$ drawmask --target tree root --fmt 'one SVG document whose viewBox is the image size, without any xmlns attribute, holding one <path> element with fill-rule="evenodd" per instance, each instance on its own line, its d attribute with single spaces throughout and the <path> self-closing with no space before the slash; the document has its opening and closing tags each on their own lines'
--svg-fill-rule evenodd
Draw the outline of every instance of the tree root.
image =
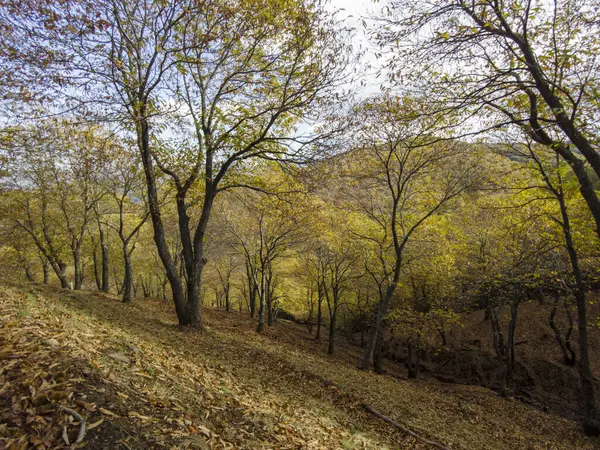
<svg viewBox="0 0 600 450">
<path fill-rule="evenodd" d="M 429 440 L 409 429 L 390 418 L 382 414 L 376 410 L 371 406 L 363 402 L 362 406 L 365 410 L 405 433 L 421 442 L 436 448 L 440 450 L 450 450 L 450 448 L 443 445 L 437 442 Z"/>
<path fill-rule="evenodd" d="M 58 406 L 58 410 L 59 409 L 64 411 L 75 418 L 80 421 L 80 426 L 77 438 L 73 443 L 73 445 L 78 444 L 83 441 L 85 435 L 86 427 L 86 421 L 80 414 L 73 410 L 69 408 L 62 406 Z M 69 445 L 68 437 L 66 437 L 66 428 L 64 428 L 63 433 L 63 439 L 65 439 L 66 444 Z"/>
</svg>

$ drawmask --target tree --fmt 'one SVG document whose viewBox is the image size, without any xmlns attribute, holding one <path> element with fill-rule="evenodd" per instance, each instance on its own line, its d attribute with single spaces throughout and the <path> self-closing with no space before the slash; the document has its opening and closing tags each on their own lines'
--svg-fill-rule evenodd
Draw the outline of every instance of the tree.
<svg viewBox="0 0 600 450">
<path fill-rule="evenodd" d="M 98 289 L 106 293 L 109 293 L 109 246 L 107 234 L 104 227 L 103 220 L 103 214 L 97 202 L 94 206 L 94 214 L 97 225 L 101 256 L 101 264 L 98 268 L 96 249 L 97 251 L 97 246 L 93 231 L 89 233 L 92 241 L 93 251 L 93 260 L 95 277 Z"/>
<path fill-rule="evenodd" d="M 404 251 L 416 231 L 431 217 L 442 212 L 446 206 L 472 184 L 471 166 L 465 158 L 461 143 L 450 141 L 438 141 L 433 128 L 442 118 L 432 116 L 428 119 L 421 111 L 424 104 L 417 99 L 385 97 L 367 100 L 358 110 L 356 120 L 359 125 L 357 129 L 354 154 L 354 169 L 349 171 L 355 182 L 354 206 L 360 210 L 367 222 L 362 229 L 352 231 L 355 236 L 370 243 L 379 263 L 378 272 L 375 276 L 380 287 L 380 298 L 361 364 L 363 369 L 370 370 L 377 340 L 382 334 L 382 326 L 398 283 L 404 262 Z"/>
<path fill-rule="evenodd" d="M 148 204 L 158 251 L 170 283 L 179 324 L 200 327 L 201 274 L 206 262 L 204 247 L 207 227 L 217 193 L 240 186 L 231 174 L 253 159 L 296 161 L 305 159 L 307 150 L 314 147 L 316 134 L 301 131 L 318 129 L 299 125 L 315 116 L 316 111 L 340 96 L 340 86 L 344 81 L 349 46 L 320 2 L 298 0 L 287 2 L 266 0 L 254 5 L 243 2 L 141 1 L 90 0 L 88 8 L 69 10 L 68 4 L 38 9 L 15 18 L 16 26 L 33 31 L 26 25 L 32 14 L 42 23 L 48 16 L 69 17 L 63 36 L 53 26 L 48 34 L 39 29 L 29 35 L 43 50 L 50 46 L 65 55 L 63 78 L 69 89 L 62 92 L 73 104 L 87 108 L 87 112 L 120 121 L 134 131 L 146 178 Z M 169 176 L 176 192 L 180 238 L 186 274 L 184 287 L 174 256 L 169 251 L 160 207 L 155 165 Z M 165 128 L 175 128 L 195 139 L 194 144 L 179 147 L 163 137 Z M 188 214 L 192 202 L 188 197 L 191 190 L 201 194 L 199 221 L 191 220 Z M 60 63 L 48 62 L 47 73 L 60 72 Z M 73 37 L 80 28 L 93 31 Z M 90 21 L 88 12 L 93 11 L 98 20 Z M 173 104 L 186 106 L 177 111 Z"/>
<path fill-rule="evenodd" d="M 105 181 L 106 185 L 106 191 L 116 205 L 118 221 L 116 225 L 110 222 L 106 224 L 116 232 L 121 242 L 124 266 L 123 293 L 122 300 L 125 304 L 131 302 L 134 280 L 131 258 L 136 246 L 136 240 L 141 229 L 147 221 L 149 214 L 148 209 L 142 200 L 144 179 L 139 175 L 143 172 L 137 155 L 129 153 L 126 149 L 116 148 L 112 153 Z"/>
<path fill-rule="evenodd" d="M 435 216 L 422 225 L 410 247 L 405 250 L 405 265 L 387 321 L 389 325 L 389 340 L 401 340 L 406 343 L 407 355 L 405 362 L 409 378 L 417 378 L 420 367 L 420 356 L 431 349 L 439 349 L 439 341 L 443 347 L 448 344 L 447 334 L 461 318 L 460 314 L 469 309 L 462 303 L 457 281 L 460 275 L 459 257 L 465 250 L 466 245 L 458 225 L 458 218 L 469 213 L 465 205 L 468 201 L 466 196 L 460 199 L 452 210 Z M 381 371 L 381 367 L 376 365 L 376 370 Z"/>
<path fill-rule="evenodd" d="M 80 127 L 68 122 L 50 122 L 18 130 L 14 135 L 11 143 L 12 161 L 12 187 L 15 192 L 14 198 L 21 213 L 14 216 L 17 225 L 29 234 L 58 277 L 63 288 L 69 288 L 66 270 L 67 266 L 65 251 L 67 246 L 72 257 L 74 270 L 74 289 L 81 289 L 83 281 L 82 247 L 94 205 L 103 194 L 98 188 L 96 177 L 103 159 L 106 143 L 105 137 L 94 127 Z"/>
<path fill-rule="evenodd" d="M 55 157 L 61 157 L 62 161 L 51 164 L 48 168 L 58 193 L 60 208 L 69 238 L 69 243 L 73 258 L 74 272 L 74 290 L 80 290 L 83 284 L 82 247 L 95 205 L 104 194 L 103 190 L 99 188 L 97 176 L 101 169 L 101 165 L 105 160 L 107 141 L 95 127 L 80 129 L 73 127 L 69 124 L 62 124 L 61 129 L 54 130 L 60 134 L 59 143 L 61 147 Z"/>
<path fill-rule="evenodd" d="M 352 266 L 354 259 L 347 254 L 342 253 L 340 254 L 331 254 L 324 267 L 324 278 L 323 286 L 329 314 L 329 334 L 328 353 L 333 355 L 334 349 L 334 343 L 336 326 L 338 309 L 342 304 L 342 299 L 347 288 Z"/>
<path fill-rule="evenodd" d="M 598 136 L 597 123 L 592 119 L 598 111 L 598 62 L 596 56 L 600 48 L 598 38 L 598 5 L 576 0 L 545 2 L 528 0 L 467 2 L 459 0 L 441 0 L 430 2 L 419 2 L 412 0 L 391 0 L 378 21 L 384 27 L 374 30 L 376 40 L 384 47 L 392 51 L 390 73 L 397 80 L 409 79 L 415 88 L 427 93 L 434 102 L 442 100 L 445 107 L 462 112 L 483 122 L 485 127 L 469 131 L 474 133 L 509 125 L 518 127 L 531 139 L 552 149 L 569 164 L 579 183 L 580 191 L 594 217 L 596 229 L 600 235 L 600 203 L 593 186 L 593 180 L 586 170 L 587 163 L 596 176 L 600 176 L 600 156 L 595 146 Z M 563 143 L 568 139 L 578 151 Z"/>
<path fill-rule="evenodd" d="M 563 234 L 566 249 L 571 266 L 571 273 L 574 283 L 567 283 L 567 287 L 575 297 L 577 305 L 579 350 L 579 367 L 582 395 L 584 399 L 584 428 L 587 433 L 595 435 L 600 434 L 600 419 L 597 405 L 595 389 L 589 358 L 587 304 L 587 288 L 582 271 L 580 260 L 574 239 L 570 215 L 568 209 L 568 191 L 564 188 L 567 184 L 564 179 L 565 170 L 557 154 L 553 159 L 548 153 L 549 149 L 527 142 L 521 146 L 514 146 L 512 150 L 531 161 L 533 168 L 541 178 L 544 184 L 539 188 L 548 194 L 556 201 L 559 211 L 558 217 L 551 216 L 555 224 L 559 226 Z M 567 344 L 570 330 L 567 335 L 567 341 L 563 342 L 554 323 L 555 305 L 551 316 L 550 323 L 556 334 L 566 361 L 574 360 L 574 353 Z"/>
<path fill-rule="evenodd" d="M 311 199 L 306 203 L 319 207 L 311 215 L 308 238 L 302 245 L 302 251 L 306 256 L 308 291 L 308 302 L 312 305 L 314 295 L 316 290 L 317 322 L 316 340 L 320 339 L 322 323 L 322 308 L 325 301 L 329 318 L 328 349 L 329 355 L 334 352 L 335 336 L 339 309 L 344 305 L 344 299 L 348 296 L 351 282 L 354 275 L 355 264 L 357 260 L 356 251 L 348 237 L 343 214 L 335 204 L 329 204 Z"/>
<path fill-rule="evenodd" d="M 299 226 L 299 221 L 290 204 L 278 197 L 261 194 L 248 195 L 237 204 L 244 210 L 243 219 L 237 219 L 236 224 L 231 217 L 229 220 L 231 233 L 235 236 L 237 242 L 234 246 L 239 254 L 244 256 L 246 264 L 247 276 L 251 277 L 248 289 L 258 302 L 258 319 L 257 332 L 264 332 L 265 318 L 267 325 L 273 326 L 275 317 L 275 308 L 277 299 L 275 263 L 284 256 L 292 242 L 298 238 Z"/>
</svg>

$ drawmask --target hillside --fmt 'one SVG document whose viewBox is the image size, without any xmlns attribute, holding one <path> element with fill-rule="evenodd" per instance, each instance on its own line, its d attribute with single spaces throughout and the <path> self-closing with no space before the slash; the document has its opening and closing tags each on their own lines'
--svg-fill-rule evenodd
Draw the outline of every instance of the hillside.
<svg viewBox="0 0 600 450">
<path fill-rule="evenodd" d="M 364 410 L 365 403 L 421 435 L 453 449 L 596 448 L 600 441 L 584 437 L 576 422 L 511 399 L 504 399 L 487 388 L 443 383 L 428 379 L 412 381 L 361 372 L 354 367 L 358 350 L 339 340 L 339 351 L 332 357 L 326 356 L 325 345 L 314 346 L 304 328 L 283 321 L 260 337 L 245 315 L 209 309 L 205 311 L 207 329 L 201 333 L 179 330 L 168 303 L 146 300 L 123 306 L 116 297 L 97 293 L 60 291 L 37 285 L 5 285 L 0 288 L 0 335 L 2 367 L 0 373 L 0 448 L 68 448 L 64 441 L 74 442 L 82 431 L 82 440 L 75 448 L 103 449 L 192 448 L 283 448 L 331 449 L 433 448 L 413 438 Z M 78 416 L 86 420 L 84 432 Z"/>
<path fill-rule="evenodd" d="M 517 363 L 515 378 L 515 397 L 542 410 L 551 410 L 555 413 L 574 420 L 581 416 L 580 384 L 577 366 L 568 366 L 563 363 L 562 356 L 553 331 L 549 324 L 549 317 L 552 307 L 550 299 L 543 304 L 531 300 L 520 304 L 515 338 Z M 448 344 L 442 348 L 440 341 L 421 358 L 421 376 L 434 378 L 447 383 L 477 385 L 500 391 L 502 380 L 502 367 L 494 352 L 491 324 L 484 319 L 484 311 L 476 311 L 464 315 L 461 319 L 447 334 Z M 406 344 L 401 340 L 395 337 L 386 342 L 386 357 L 395 363 L 386 362 L 386 370 L 397 375 L 405 375 Z M 600 330 L 593 324 L 589 330 L 590 361 L 594 375 L 600 373 Z M 591 295 L 589 312 L 590 322 L 595 323 L 600 312 L 596 295 Z M 565 314 L 561 310 L 556 317 L 556 322 L 563 333 L 567 328 Z M 576 323 L 571 336 L 571 346 L 578 354 L 578 335 Z M 508 307 L 501 309 L 502 322 L 506 332 L 508 316 Z"/>
<path fill-rule="evenodd" d="M 554 334 L 549 324 L 549 317 L 552 306 L 549 301 L 542 305 L 535 301 L 523 302 L 519 307 L 519 317 L 516 332 L 518 371 L 517 378 L 521 387 L 518 392 L 523 399 L 542 408 L 550 408 L 566 417 L 574 417 L 581 413 L 579 377 L 577 367 L 568 367 L 563 363 L 561 353 Z M 452 338 L 456 348 L 470 348 L 476 352 L 487 356 L 478 360 L 490 362 L 494 359 L 492 336 L 489 321 L 484 321 L 483 310 L 469 314 L 465 319 L 462 327 L 457 327 Z M 590 362 L 594 374 L 600 374 L 600 331 L 596 325 L 590 325 L 589 330 Z M 488 374 L 479 379 L 471 373 L 464 381 L 494 388 L 499 387 L 500 382 Z M 596 295 L 591 295 L 589 311 L 590 322 L 595 323 L 600 312 Z M 563 333 L 567 327 L 564 313 L 560 311 L 556 320 Z M 572 345 L 578 355 L 578 336 L 576 323 L 571 336 Z M 452 374 L 453 370 L 448 367 L 447 374 Z M 454 372 L 465 368 L 454 367 Z"/>
</svg>

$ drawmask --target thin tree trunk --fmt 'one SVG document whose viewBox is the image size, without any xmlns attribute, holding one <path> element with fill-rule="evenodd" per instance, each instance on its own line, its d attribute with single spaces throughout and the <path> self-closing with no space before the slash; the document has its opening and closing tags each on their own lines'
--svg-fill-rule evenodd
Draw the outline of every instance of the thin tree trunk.
<svg viewBox="0 0 600 450">
<path fill-rule="evenodd" d="M 81 257 L 80 246 L 79 244 L 75 244 L 72 251 L 74 267 L 74 289 L 79 291 L 82 287 L 82 282 L 83 276 L 81 262 Z"/>
<path fill-rule="evenodd" d="M 317 316 L 316 331 L 315 340 L 317 341 L 321 340 L 320 339 L 322 324 L 322 309 L 323 297 L 322 292 L 320 287 L 319 290 L 317 304 Z"/>
<path fill-rule="evenodd" d="M 512 386 L 514 374 L 516 358 L 515 355 L 515 337 L 517 322 L 519 301 L 513 300 L 510 304 L 510 308 L 511 318 L 509 323 L 509 327 L 507 343 L 507 350 L 506 354 L 507 362 L 507 371 L 506 382 L 509 387 Z"/>
<path fill-rule="evenodd" d="M 27 280 L 30 282 L 34 282 L 35 281 L 33 275 L 32 275 L 30 266 L 27 263 L 24 268 Z"/>
<path fill-rule="evenodd" d="M 261 333 L 264 331 L 265 323 L 264 317 L 265 301 L 263 296 L 261 294 L 260 298 L 258 314 L 258 319 L 257 330 L 256 328 L 257 333 Z"/>
<path fill-rule="evenodd" d="M 555 300 L 549 319 L 549 325 L 553 330 L 558 344 L 563 356 L 563 363 L 569 366 L 574 366 L 576 362 L 576 356 L 570 344 L 570 337 L 573 327 L 573 319 L 565 298 L 564 305 L 569 324 L 569 327 L 564 337 L 557 325 L 555 319 L 560 301 L 560 295 L 557 290 L 555 293 Z"/>
<path fill-rule="evenodd" d="M 407 364 L 408 378 L 417 378 L 419 370 L 419 365 L 418 348 L 416 348 L 411 337 L 408 342 L 407 350 L 408 350 Z"/>
<path fill-rule="evenodd" d="M 106 235 L 102 226 L 99 223 L 99 231 L 101 251 L 102 270 L 101 285 L 100 289 L 107 294 L 109 291 L 109 249 Z"/>
<path fill-rule="evenodd" d="M 600 420 L 597 407 L 595 388 L 589 358 L 587 314 L 587 302 L 586 287 L 581 272 L 577 252 L 572 238 L 569 218 L 563 195 L 559 195 L 559 203 L 561 211 L 565 241 L 571 264 L 576 284 L 575 297 L 577 302 L 579 345 L 580 352 L 579 365 L 579 369 L 581 386 L 584 403 L 584 420 L 583 424 L 585 432 L 590 435 L 600 435 Z"/>
<path fill-rule="evenodd" d="M 370 370 L 377 337 L 377 334 L 381 332 L 383 321 L 387 313 L 392 297 L 397 285 L 397 281 L 393 281 L 387 288 L 384 296 L 380 301 L 376 311 L 371 332 L 368 337 L 367 344 L 364 350 L 361 365 L 362 370 Z M 398 278 L 399 276 L 399 266 L 396 271 L 398 272 Z"/>
<path fill-rule="evenodd" d="M 257 333 L 261 333 L 264 331 L 265 323 L 265 308 L 266 304 L 265 293 L 265 278 L 264 269 L 261 272 L 261 285 L 259 291 L 259 296 L 260 302 L 258 314 L 258 319 L 257 330 L 256 328 Z"/>
<path fill-rule="evenodd" d="M 47 259 L 41 255 L 40 254 L 41 263 L 42 261 L 43 277 L 43 284 L 46 285 L 49 283 L 49 275 L 50 265 Z"/>
<path fill-rule="evenodd" d="M 131 261 L 131 256 L 128 244 L 127 242 L 123 244 L 124 270 L 123 292 L 122 301 L 124 303 L 131 303 L 132 298 L 133 284 L 133 271 Z"/>
<path fill-rule="evenodd" d="M 230 312 L 231 307 L 230 304 L 230 288 L 229 281 L 228 281 L 225 287 L 224 297 L 225 299 L 225 310 L 226 312 Z"/>
<path fill-rule="evenodd" d="M 253 268 L 250 262 L 247 260 L 245 265 L 246 267 L 246 273 L 248 289 L 248 296 L 249 310 L 250 318 L 254 318 L 255 314 L 256 306 L 256 287 L 255 278 L 253 272 Z"/>
<path fill-rule="evenodd" d="M 273 326 L 274 322 L 273 312 L 272 299 L 271 294 L 267 292 L 266 299 L 267 319 L 267 325 L 269 326 Z"/>
<path fill-rule="evenodd" d="M 334 350 L 335 330 L 337 315 L 337 309 L 334 304 L 333 310 L 330 315 L 329 333 L 328 354 L 333 354 Z"/>
<path fill-rule="evenodd" d="M 250 297 L 250 318 L 254 318 L 256 314 L 256 310 L 258 295 L 258 286 L 253 281 L 252 289 Z"/>
<path fill-rule="evenodd" d="M 95 282 L 98 290 L 102 290 L 102 283 L 100 269 L 98 262 L 97 249 L 97 245 L 92 236 L 92 257 L 94 276 Z"/>
</svg>

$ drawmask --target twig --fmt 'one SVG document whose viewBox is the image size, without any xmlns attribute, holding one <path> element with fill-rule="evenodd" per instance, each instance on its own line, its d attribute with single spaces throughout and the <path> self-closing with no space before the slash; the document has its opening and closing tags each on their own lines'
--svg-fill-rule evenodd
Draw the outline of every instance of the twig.
<svg viewBox="0 0 600 450">
<path fill-rule="evenodd" d="M 451 450 L 447 447 L 443 445 L 434 441 L 431 441 L 398 423 L 392 419 L 382 414 L 369 405 L 363 402 L 362 407 L 369 412 L 374 415 L 404 432 L 405 433 L 426 444 L 441 450 Z"/>
<path fill-rule="evenodd" d="M 85 434 L 86 428 L 86 421 L 80 414 L 73 410 L 69 408 L 59 405 L 58 408 L 66 412 L 80 421 L 80 426 L 77 438 L 73 443 L 73 445 L 80 443 L 83 439 Z M 66 434 L 66 426 L 63 431 L 63 439 L 65 439 L 67 445 L 69 445 L 68 437 Z"/>
</svg>

